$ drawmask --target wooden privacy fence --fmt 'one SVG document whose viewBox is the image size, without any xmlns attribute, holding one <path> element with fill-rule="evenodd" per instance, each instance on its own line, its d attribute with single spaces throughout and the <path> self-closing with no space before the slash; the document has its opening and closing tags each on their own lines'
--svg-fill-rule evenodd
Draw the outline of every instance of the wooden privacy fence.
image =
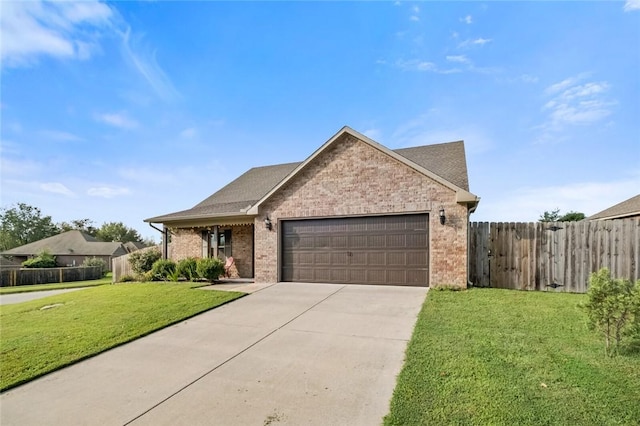
<svg viewBox="0 0 640 426">
<path fill-rule="evenodd" d="M 130 254 L 119 256 L 112 259 L 112 282 L 119 282 L 120 278 L 126 275 L 130 275 L 134 276 L 135 274 L 131 267 L 129 260 L 131 253 Z M 152 250 L 160 251 L 161 250 L 160 246 L 149 246 L 136 251 L 134 253 L 147 251 Z"/>
<path fill-rule="evenodd" d="M 0 270 L 0 287 L 40 284 L 92 280 L 101 278 L 103 274 L 102 268 L 98 266 L 93 267 L 69 267 L 47 268 L 28 268 Z"/>
<path fill-rule="evenodd" d="M 547 223 L 503 223 L 471 222 L 469 230 L 469 280 L 474 286 L 546 291 L 551 290 L 582 293 L 587 292 L 589 275 L 603 267 L 608 267 L 614 277 L 635 280 L 640 279 L 640 218 L 614 220 Z"/>
</svg>

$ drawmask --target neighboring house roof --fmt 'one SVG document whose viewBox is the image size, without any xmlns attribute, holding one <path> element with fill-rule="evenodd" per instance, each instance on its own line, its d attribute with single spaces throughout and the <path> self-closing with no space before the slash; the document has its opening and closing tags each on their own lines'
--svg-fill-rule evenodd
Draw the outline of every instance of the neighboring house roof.
<svg viewBox="0 0 640 426">
<path fill-rule="evenodd" d="M 128 254 L 146 247 L 144 243 L 140 242 L 126 242 L 121 244 L 123 245 Z"/>
<path fill-rule="evenodd" d="M 5 251 L 0 254 L 7 256 L 27 256 L 36 255 L 45 250 L 54 255 L 100 256 L 119 256 L 128 253 L 120 242 L 101 242 L 89 235 L 77 230 L 72 230 L 31 243 Z"/>
<path fill-rule="evenodd" d="M 303 162 L 290 163 L 270 166 L 252 168 L 232 182 L 190 209 L 147 219 L 144 222 L 163 223 L 218 217 L 245 216 L 249 214 L 257 214 L 260 205 L 295 176 L 319 155 L 343 137 L 351 135 L 416 170 L 430 177 L 455 191 L 458 195 L 458 201 L 476 206 L 479 198 L 469 192 L 467 170 L 464 146 L 462 141 L 391 150 L 348 127 L 344 127 Z"/>
<path fill-rule="evenodd" d="M 587 218 L 589 220 L 598 220 L 622 218 L 634 216 L 640 216 L 640 194 L 633 197 L 606 209 Z"/>
</svg>

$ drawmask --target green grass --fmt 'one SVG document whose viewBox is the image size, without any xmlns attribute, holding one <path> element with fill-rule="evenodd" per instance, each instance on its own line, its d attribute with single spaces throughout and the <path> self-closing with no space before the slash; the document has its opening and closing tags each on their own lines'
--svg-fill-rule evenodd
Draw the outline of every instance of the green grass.
<svg viewBox="0 0 640 426">
<path fill-rule="evenodd" d="M 585 295 L 530 292 L 494 289 L 474 289 L 460 292 L 430 291 L 426 300 L 407 350 L 405 364 L 399 377 L 385 425 L 479 425 L 640 425 L 640 353 L 628 350 L 624 355 L 613 358 L 604 357 L 604 344 L 599 335 L 587 329 L 586 314 L 577 304 L 587 300 Z"/>
<path fill-rule="evenodd" d="M 112 278 L 110 273 L 108 276 L 96 280 L 80 281 L 58 283 L 46 284 L 27 285 L 7 287 L 0 288 L 0 294 L 8 294 L 29 292 L 51 290 L 85 287 L 98 286 L 112 283 Z"/>
<path fill-rule="evenodd" d="M 0 390 L 5 390 L 65 366 L 99 353 L 240 297 L 244 293 L 193 289 L 200 284 L 180 283 L 137 283 L 129 284 L 107 285 L 12 305 L 0 306 L 0 323 L 1 327 L 0 342 Z M 63 304 L 53 308 L 41 310 L 44 305 Z"/>
</svg>

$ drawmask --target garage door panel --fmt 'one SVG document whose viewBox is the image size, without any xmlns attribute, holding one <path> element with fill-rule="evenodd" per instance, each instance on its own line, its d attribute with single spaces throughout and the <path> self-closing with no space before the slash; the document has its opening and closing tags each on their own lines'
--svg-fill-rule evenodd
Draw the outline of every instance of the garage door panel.
<svg viewBox="0 0 640 426">
<path fill-rule="evenodd" d="M 334 266 L 338 266 L 343 265 L 345 266 L 349 264 L 349 260 L 348 253 L 345 251 L 341 252 L 332 252 L 331 255 L 331 264 Z"/>
<path fill-rule="evenodd" d="M 346 269 L 342 269 L 334 268 L 331 270 L 330 281 L 327 282 L 340 283 L 344 283 L 348 282 L 349 277 L 348 272 Z"/>
<path fill-rule="evenodd" d="M 345 250 L 348 246 L 348 237 L 343 235 L 334 235 L 336 236 L 331 236 L 331 242 L 330 246 L 335 249 L 341 248 L 345 248 Z"/>
<path fill-rule="evenodd" d="M 428 216 L 424 214 L 412 215 L 319 219 L 282 221 L 282 235 L 281 280 L 286 281 L 408 285 L 428 285 Z"/>
<path fill-rule="evenodd" d="M 414 247 L 418 248 L 425 247 L 427 243 L 427 235 L 425 234 L 415 233 L 413 234 L 409 234 L 405 235 L 406 241 L 405 239 L 406 245 L 406 247 Z"/>
<path fill-rule="evenodd" d="M 315 265 L 324 266 L 330 266 L 331 264 L 331 253 L 329 252 L 318 252 L 313 254 L 313 262 Z"/>
<path fill-rule="evenodd" d="M 406 260 L 405 265 L 411 267 L 418 267 L 426 265 L 428 261 L 427 253 L 419 252 L 405 252 Z"/>
<path fill-rule="evenodd" d="M 406 270 L 406 280 L 407 284 L 420 285 L 427 285 L 428 281 L 427 270 L 426 269 L 422 270 Z"/>
</svg>

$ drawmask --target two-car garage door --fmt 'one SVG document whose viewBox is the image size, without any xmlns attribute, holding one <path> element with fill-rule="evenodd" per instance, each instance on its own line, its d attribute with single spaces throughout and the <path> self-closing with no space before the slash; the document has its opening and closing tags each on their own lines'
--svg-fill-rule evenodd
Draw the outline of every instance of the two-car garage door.
<svg viewBox="0 0 640 426">
<path fill-rule="evenodd" d="M 281 280 L 284 281 L 422 286 L 428 286 L 428 214 L 415 214 L 409 215 L 291 220 L 282 221 L 281 248 Z"/>
</svg>

